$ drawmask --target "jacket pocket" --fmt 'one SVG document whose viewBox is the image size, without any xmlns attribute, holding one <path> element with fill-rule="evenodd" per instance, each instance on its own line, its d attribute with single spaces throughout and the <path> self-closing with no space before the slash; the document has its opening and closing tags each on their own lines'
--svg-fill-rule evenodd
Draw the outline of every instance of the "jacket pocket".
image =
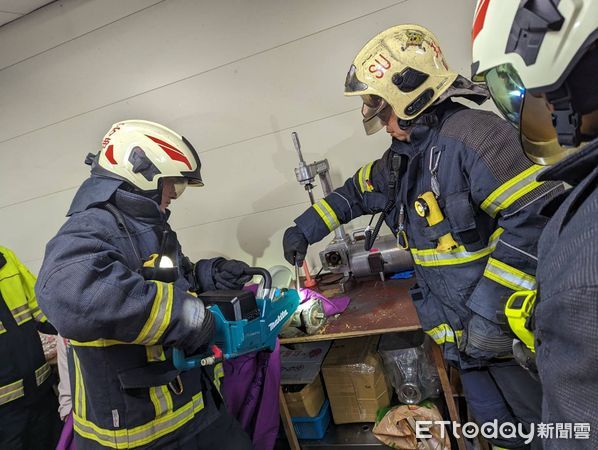
<svg viewBox="0 0 598 450">
<path fill-rule="evenodd" d="M 448 218 L 453 236 L 464 246 L 467 251 L 476 251 L 483 248 L 484 244 L 477 229 L 476 215 L 470 200 L 470 192 L 466 190 L 447 195 L 445 201 L 445 211 Z"/>
<path fill-rule="evenodd" d="M 383 211 L 388 201 L 387 196 L 381 193 L 377 192 L 365 192 L 363 195 L 363 203 L 366 210 L 370 213 L 377 213 Z"/>
</svg>

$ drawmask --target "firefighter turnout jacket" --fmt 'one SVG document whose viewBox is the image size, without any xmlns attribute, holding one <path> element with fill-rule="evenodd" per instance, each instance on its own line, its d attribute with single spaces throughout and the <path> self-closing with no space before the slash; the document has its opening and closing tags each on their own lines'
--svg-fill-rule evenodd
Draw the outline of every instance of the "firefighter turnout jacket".
<svg viewBox="0 0 598 450">
<path fill-rule="evenodd" d="M 396 236 L 403 228 L 415 265 L 418 287 L 412 290 L 412 296 L 424 331 L 443 347 L 445 358 L 464 368 L 480 367 L 495 357 L 506 356 L 482 350 L 501 340 L 510 347 L 510 339 L 501 332 L 496 313 L 502 309 L 504 300 L 515 290 L 536 288 L 537 241 L 547 220 L 538 213 L 543 203 L 563 190 L 561 183 L 535 181 L 543 168 L 529 162 L 524 155 L 515 129 L 491 112 L 471 109 L 448 100 L 437 106 L 434 119 L 413 127 L 409 142 L 394 141 L 381 158 L 364 166 L 341 187 L 316 203 L 295 220 L 310 244 L 319 241 L 338 226 L 364 214 L 372 214 L 382 211 L 387 203 L 393 154 L 404 158 L 396 196 L 396 205 L 384 221 Z M 417 214 L 414 205 L 418 197 L 425 192 L 435 192 L 445 220 L 430 227 L 425 218 Z M 450 232 L 459 246 L 448 251 L 437 250 L 438 238 Z"/>
<path fill-rule="evenodd" d="M 185 262 L 175 235 L 172 258 L 179 275 L 174 282 L 147 280 L 141 274 L 141 266 L 151 255 L 160 253 L 163 234 L 168 227 L 166 215 L 161 213 L 155 201 L 122 188 L 122 181 L 92 175 L 79 189 L 68 213 L 69 219 L 49 243 L 36 288 L 40 305 L 62 335 L 72 341 L 71 383 L 74 409 L 73 414 L 77 449 L 116 448 L 165 448 L 182 442 L 209 426 L 219 415 L 220 398 L 217 389 L 223 372 L 221 364 L 210 369 L 199 368 L 180 373 L 172 365 L 172 346 L 192 353 L 206 343 L 206 336 L 202 336 L 202 325 L 208 312 L 201 301 L 188 290 L 210 290 L 212 259 L 197 262 L 203 283 L 199 286 Z"/>
<path fill-rule="evenodd" d="M 34 404 L 51 389 L 53 382 L 52 369 L 46 362 L 38 330 L 50 334 L 56 334 L 55 330 L 48 322 L 37 303 L 34 291 L 35 278 L 10 250 L 0 246 L 0 413 L 7 408 L 27 406 Z"/>
</svg>

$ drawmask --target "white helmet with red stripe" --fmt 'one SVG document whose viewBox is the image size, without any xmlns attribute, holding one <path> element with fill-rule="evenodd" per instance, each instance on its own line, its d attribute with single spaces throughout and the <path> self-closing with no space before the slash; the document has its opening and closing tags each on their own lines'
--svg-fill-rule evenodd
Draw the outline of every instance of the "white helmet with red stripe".
<svg viewBox="0 0 598 450">
<path fill-rule="evenodd" d="M 151 191 L 159 189 L 159 179 L 167 177 L 184 178 L 190 186 L 204 186 L 200 175 L 201 163 L 196 151 L 187 139 L 168 128 L 159 124 L 142 120 L 127 120 L 114 124 L 102 140 L 102 148 L 92 167 L 92 173 L 107 176 L 124 180 L 142 191 Z"/>
<path fill-rule="evenodd" d="M 573 81 L 583 71 L 592 72 L 597 65 L 588 60 L 591 51 L 595 52 L 598 35 L 598 0 L 478 0 L 472 29 L 473 47 L 472 78 L 476 81 L 485 81 L 496 104 L 506 118 L 520 130 L 522 145 L 529 158 L 539 164 L 552 164 L 573 152 L 587 137 L 581 127 L 582 116 L 591 111 L 578 101 L 584 97 L 583 88 L 593 90 L 595 85 L 595 72 L 585 78 L 583 82 Z"/>
</svg>

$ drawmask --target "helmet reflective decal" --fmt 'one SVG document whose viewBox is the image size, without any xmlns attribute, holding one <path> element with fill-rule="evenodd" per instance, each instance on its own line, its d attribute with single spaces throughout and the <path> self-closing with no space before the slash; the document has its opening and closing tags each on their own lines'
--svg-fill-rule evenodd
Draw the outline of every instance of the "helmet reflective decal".
<svg viewBox="0 0 598 450">
<path fill-rule="evenodd" d="M 160 146 L 168 155 L 172 160 L 184 162 L 191 171 L 192 167 L 189 161 L 180 150 L 169 144 L 157 138 L 153 137 L 149 135 L 145 135 L 150 139 Z"/>
<path fill-rule="evenodd" d="M 472 41 L 475 41 L 476 37 L 483 28 L 490 0 L 482 0 L 479 4 L 477 9 L 476 9 L 472 31 Z"/>
<path fill-rule="evenodd" d="M 108 160 L 111 164 L 116 165 L 117 163 L 117 162 L 114 157 L 113 150 L 113 145 L 109 145 L 105 153 L 105 155 Z"/>
</svg>

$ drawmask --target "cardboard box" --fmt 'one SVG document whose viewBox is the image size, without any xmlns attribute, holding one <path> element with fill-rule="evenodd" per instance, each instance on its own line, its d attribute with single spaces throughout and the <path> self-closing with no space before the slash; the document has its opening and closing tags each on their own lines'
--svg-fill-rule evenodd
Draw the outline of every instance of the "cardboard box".
<svg viewBox="0 0 598 450">
<path fill-rule="evenodd" d="M 296 344 L 291 347 L 281 346 L 281 385 L 292 384 L 311 384 L 319 375 L 322 362 L 331 345 L 330 341 Z"/>
<path fill-rule="evenodd" d="M 284 395 L 291 417 L 313 417 L 317 416 L 321 409 L 325 399 L 325 397 L 320 375 L 318 374 L 313 382 L 302 387 L 301 390 L 294 392 L 286 392 L 285 389 L 291 387 L 287 385 L 283 387 Z"/>
<path fill-rule="evenodd" d="M 389 406 L 392 392 L 384 373 L 382 362 L 377 352 L 378 335 L 360 338 L 339 340 L 335 341 L 324 361 L 322 368 L 322 372 L 326 389 L 331 406 L 334 422 L 338 424 L 357 422 L 374 422 L 378 408 Z"/>
</svg>

